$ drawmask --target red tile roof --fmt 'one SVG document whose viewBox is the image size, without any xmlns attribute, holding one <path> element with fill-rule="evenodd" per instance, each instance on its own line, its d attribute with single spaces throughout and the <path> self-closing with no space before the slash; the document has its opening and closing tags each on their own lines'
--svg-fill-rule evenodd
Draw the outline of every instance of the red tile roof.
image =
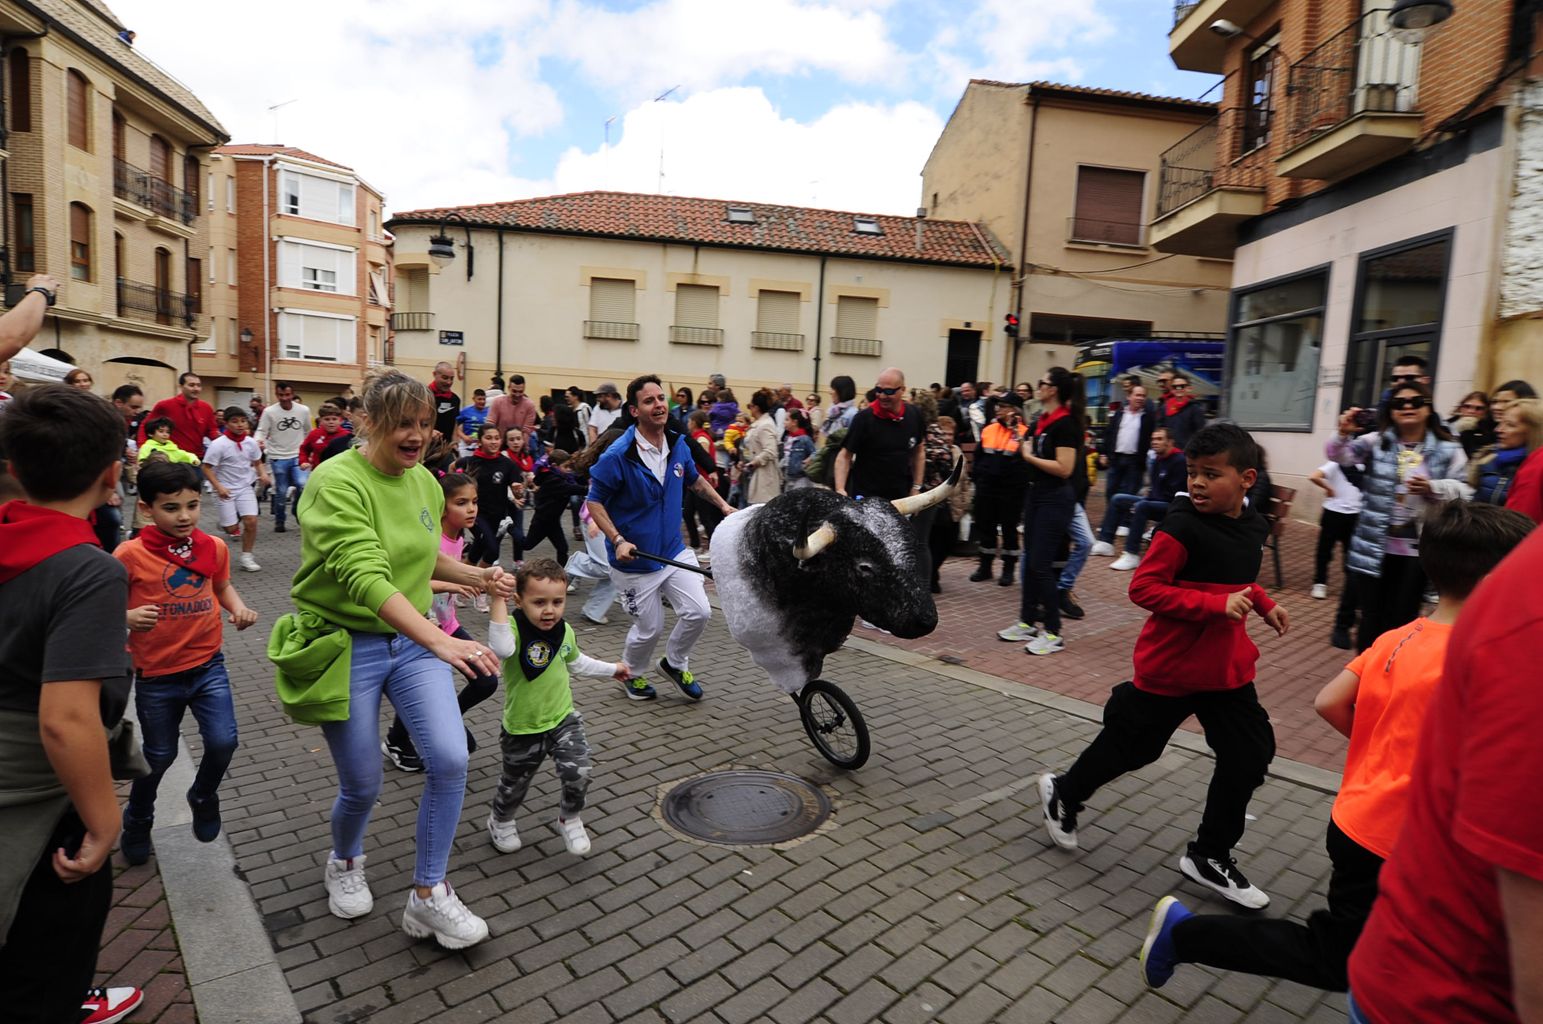
<svg viewBox="0 0 1543 1024">
<path fill-rule="evenodd" d="M 213 153 L 225 155 L 261 156 L 288 156 L 352 172 L 352 168 L 346 166 L 294 147 L 279 145 L 247 144 L 231 144 L 216 148 Z"/>
<path fill-rule="evenodd" d="M 1167 97 L 1135 92 L 1093 87 L 1071 85 L 1041 81 L 1022 83 L 1013 83 L 984 79 L 971 79 L 971 84 L 1003 88 L 1023 89 L 1044 94 L 1078 96 L 1101 99 L 1133 101 L 1137 103 L 1175 105 L 1194 108 L 1198 111 L 1214 111 L 1218 105 L 1212 102 L 1175 97 Z"/>
<path fill-rule="evenodd" d="M 514 201 L 407 211 L 393 214 L 386 227 L 409 223 L 434 224 L 453 213 L 474 226 L 502 227 L 513 230 L 843 256 L 910 262 L 985 267 L 1007 264 L 1007 255 L 984 228 L 968 222 L 848 212 L 754 202 L 605 191 L 592 191 Z M 726 217 L 729 206 L 749 208 L 755 223 L 730 223 Z M 859 234 L 853 229 L 856 217 L 872 218 L 884 234 Z M 922 227 L 920 247 L 917 243 L 917 224 Z"/>
</svg>

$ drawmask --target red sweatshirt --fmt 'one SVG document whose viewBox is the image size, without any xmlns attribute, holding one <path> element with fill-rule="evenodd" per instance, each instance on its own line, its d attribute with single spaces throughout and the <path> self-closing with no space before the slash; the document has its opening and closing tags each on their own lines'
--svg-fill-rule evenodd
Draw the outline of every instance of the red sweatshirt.
<svg viewBox="0 0 1543 1024">
<path fill-rule="evenodd" d="M 1129 586 L 1131 601 L 1152 613 L 1139 635 L 1134 652 L 1134 686 L 1156 695 L 1175 696 L 1239 688 L 1253 681 L 1258 650 L 1247 634 L 1246 621 L 1233 621 L 1224 614 L 1228 594 L 1249 589 L 1255 611 L 1264 616 L 1276 605 L 1256 582 L 1269 524 L 1249 507 L 1239 518 L 1196 512 L 1186 495 L 1175 498 Z"/>
<path fill-rule="evenodd" d="M 302 443 L 299 450 L 299 465 L 315 468 L 322 453 L 327 444 L 344 432 L 341 427 L 336 431 L 329 433 L 320 427 L 316 427 L 310 432 Z"/>
<path fill-rule="evenodd" d="M 1528 455 L 1516 472 L 1506 503 L 1507 508 L 1523 513 L 1535 522 L 1543 523 L 1543 448 Z"/>
</svg>

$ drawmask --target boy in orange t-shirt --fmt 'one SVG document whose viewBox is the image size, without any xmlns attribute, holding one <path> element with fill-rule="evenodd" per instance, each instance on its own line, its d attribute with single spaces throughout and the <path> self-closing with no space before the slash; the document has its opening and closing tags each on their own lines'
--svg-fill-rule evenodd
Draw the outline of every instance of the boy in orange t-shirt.
<svg viewBox="0 0 1543 1024">
<path fill-rule="evenodd" d="M 1534 524 L 1524 516 L 1496 506 L 1458 501 L 1445 504 L 1423 526 L 1419 561 L 1440 599 L 1431 615 L 1383 634 L 1317 695 L 1314 709 L 1350 741 L 1340 791 L 1334 803 L 1325 843 L 1332 863 L 1327 909 L 1314 911 L 1305 923 L 1223 915 L 1195 916 L 1170 895 L 1156 904 L 1140 962 L 1149 987 L 1162 987 L 1178 964 L 1187 962 L 1285 979 L 1333 991 L 1347 991 L 1347 961 L 1376 899 L 1378 874 L 1403 825 L 1412 770 L 1428 705 L 1440 682 L 1451 628 L 1471 591 L 1526 536 Z"/>
<path fill-rule="evenodd" d="M 150 774 L 134 781 L 123 814 L 121 850 L 131 866 L 148 860 L 156 794 L 162 777 L 176 757 L 183 713 L 193 711 L 205 750 L 187 799 L 192 811 L 194 836 L 203 843 L 215 840 L 221 828 L 217 790 L 237 746 L 237 727 L 229 679 L 222 653 L 222 606 L 239 631 L 257 622 L 257 613 L 246 606 L 230 582 L 229 554 L 225 544 L 197 529 L 202 480 L 196 466 L 155 460 L 142 465 L 138 479 L 139 509 L 152 523 L 113 552 L 129 573 L 129 646 L 135 670 L 135 704 Z"/>
</svg>

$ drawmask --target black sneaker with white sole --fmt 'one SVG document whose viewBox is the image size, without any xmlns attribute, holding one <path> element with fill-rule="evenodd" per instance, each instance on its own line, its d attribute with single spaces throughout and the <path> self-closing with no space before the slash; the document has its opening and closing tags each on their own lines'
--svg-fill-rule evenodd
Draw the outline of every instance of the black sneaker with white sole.
<svg viewBox="0 0 1543 1024">
<path fill-rule="evenodd" d="M 1078 808 L 1074 808 L 1061 797 L 1054 773 L 1044 773 L 1039 780 L 1039 790 L 1042 802 L 1044 819 L 1048 833 L 1055 845 L 1063 849 L 1078 850 L 1077 823 Z"/>
<path fill-rule="evenodd" d="M 1270 899 L 1268 895 L 1250 883 L 1238 868 L 1235 859 L 1206 856 L 1196 852 L 1192 847 L 1181 859 L 1179 865 L 1182 873 L 1191 880 L 1215 890 L 1228 900 L 1249 909 L 1262 909 L 1269 905 Z"/>
<path fill-rule="evenodd" d="M 422 760 L 410 743 L 400 744 L 394 741 L 389 736 L 381 744 L 382 753 L 398 770 L 409 773 L 416 773 L 424 771 L 424 765 Z"/>
</svg>

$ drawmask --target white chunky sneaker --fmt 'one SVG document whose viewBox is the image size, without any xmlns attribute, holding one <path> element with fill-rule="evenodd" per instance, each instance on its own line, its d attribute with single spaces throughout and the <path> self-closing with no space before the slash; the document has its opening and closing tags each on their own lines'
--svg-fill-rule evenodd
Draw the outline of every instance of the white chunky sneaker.
<svg viewBox="0 0 1543 1024">
<path fill-rule="evenodd" d="M 257 563 L 253 554 L 249 552 L 244 552 L 239 556 L 238 563 L 240 568 L 246 571 L 256 572 L 261 570 L 261 566 Z"/>
<path fill-rule="evenodd" d="M 1322 600 L 1327 599 L 1328 595 L 1327 585 L 1321 583 L 1314 583 L 1310 592 L 1313 599 Z"/>
<path fill-rule="evenodd" d="M 1117 571 L 1129 571 L 1134 569 L 1140 564 L 1141 558 L 1140 556 L 1127 551 L 1119 556 L 1110 566 L 1110 569 Z"/>
<path fill-rule="evenodd" d="M 587 855 L 591 848 L 591 841 L 582 823 L 580 816 L 576 814 L 571 817 L 558 819 L 559 830 L 562 832 L 568 852 L 577 856 Z"/>
<path fill-rule="evenodd" d="M 1128 526 L 1119 526 L 1116 531 L 1116 537 L 1123 537 L 1128 536 L 1130 531 Z"/>
<path fill-rule="evenodd" d="M 512 819 L 506 822 L 499 821 L 490 813 L 487 823 L 487 828 L 491 844 L 502 853 L 512 853 L 517 851 L 521 848 L 522 844 L 517 831 L 516 823 Z"/>
<path fill-rule="evenodd" d="M 365 875 L 365 855 L 360 855 L 346 860 L 329 857 L 324 874 L 324 882 L 328 895 L 328 909 L 334 915 L 343 919 L 353 919 L 370 913 L 373 908 L 373 899 Z"/>
<path fill-rule="evenodd" d="M 1017 642 L 1026 642 L 1038 637 L 1040 633 L 1039 627 L 1031 624 L 1020 622 L 999 631 L 997 635 L 1002 641 Z"/>
<path fill-rule="evenodd" d="M 420 898 L 415 890 L 409 894 L 402 921 L 403 931 L 415 938 L 426 938 L 432 936 L 438 944 L 447 949 L 462 949 L 483 941 L 489 936 L 489 930 L 485 921 L 471 912 L 454 892 L 447 881 L 441 881 L 432 887 L 431 894 L 427 899 Z"/>
<path fill-rule="evenodd" d="M 1025 652 L 1032 655 L 1049 655 L 1065 650 L 1064 638 L 1043 630 L 1039 635 L 1027 642 L 1025 646 Z"/>
<path fill-rule="evenodd" d="M 1115 555 L 1115 549 L 1112 543 L 1100 540 L 1095 543 L 1091 549 L 1091 555 L 1102 557 L 1111 557 Z"/>
</svg>

